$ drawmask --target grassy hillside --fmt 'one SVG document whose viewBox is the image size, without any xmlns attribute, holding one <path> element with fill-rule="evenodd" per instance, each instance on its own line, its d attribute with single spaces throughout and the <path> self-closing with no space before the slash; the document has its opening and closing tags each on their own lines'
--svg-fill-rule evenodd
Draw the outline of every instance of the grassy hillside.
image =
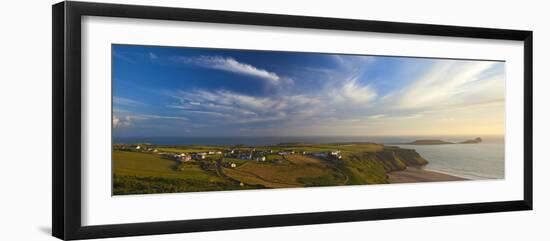
<svg viewBox="0 0 550 241">
<path fill-rule="evenodd" d="M 403 170 L 408 166 L 417 166 L 424 165 L 428 162 L 414 150 L 395 147 L 387 147 L 383 145 L 372 143 L 296 144 L 287 143 L 274 146 L 258 147 L 238 147 L 234 148 L 201 146 L 153 146 L 158 152 L 122 150 L 117 149 L 113 153 L 113 173 L 114 179 L 113 194 L 131 194 L 154 193 L 183 192 L 269 188 L 281 188 L 348 185 L 375 184 L 388 183 L 388 172 L 399 170 Z M 224 154 L 209 155 L 204 159 L 197 160 L 181 163 L 174 158 L 167 157 L 158 153 L 195 153 L 221 150 Z M 254 152 L 264 153 L 265 161 L 242 159 L 227 154 L 230 149 L 240 152 Z M 341 153 L 341 158 L 328 154 L 332 152 Z M 292 152 L 297 154 L 277 154 L 280 152 Z"/>
<path fill-rule="evenodd" d="M 239 185 L 233 181 L 226 180 L 212 172 L 205 171 L 197 164 L 185 163 L 178 166 L 175 161 L 163 158 L 159 155 L 139 152 L 114 151 L 113 156 L 113 169 L 114 173 L 113 192 L 114 195 L 125 194 L 135 194 L 156 193 L 179 192 L 202 191 L 242 189 Z"/>
<path fill-rule="evenodd" d="M 257 162 L 248 162 L 234 169 L 226 168 L 223 170 L 226 175 L 236 180 L 248 183 L 265 186 L 269 188 L 286 187 L 296 187 L 311 186 L 316 183 L 321 183 L 325 185 L 343 185 L 345 178 L 342 174 L 337 172 L 337 170 L 332 168 L 330 163 L 325 163 L 318 159 L 312 157 L 301 155 L 287 155 L 283 157 L 289 162 L 287 163 L 277 164 Z"/>
</svg>

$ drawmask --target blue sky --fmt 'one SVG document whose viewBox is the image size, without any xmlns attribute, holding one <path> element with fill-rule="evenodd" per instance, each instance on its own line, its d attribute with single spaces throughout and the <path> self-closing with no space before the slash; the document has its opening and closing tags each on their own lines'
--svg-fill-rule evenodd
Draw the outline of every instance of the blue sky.
<svg viewBox="0 0 550 241">
<path fill-rule="evenodd" d="M 416 58 L 349 55 L 193 48 L 113 45 L 113 128 L 115 136 L 299 136 L 388 135 L 476 135 L 504 133 L 505 62 Z"/>
</svg>

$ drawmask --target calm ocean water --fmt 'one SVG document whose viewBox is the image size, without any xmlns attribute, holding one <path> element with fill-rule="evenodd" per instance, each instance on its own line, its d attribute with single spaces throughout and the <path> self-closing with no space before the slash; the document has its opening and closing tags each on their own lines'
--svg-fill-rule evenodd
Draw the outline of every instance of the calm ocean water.
<svg viewBox="0 0 550 241">
<path fill-rule="evenodd" d="M 439 145 L 399 145 L 400 147 L 414 149 L 430 163 L 424 169 L 442 172 L 470 179 L 504 179 L 504 140 L 500 141 L 489 141 L 476 144 Z"/>
<path fill-rule="evenodd" d="M 393 137 L 382 136 L 360 137 L 355 136 L 351 137 L 340 136 L 322 137 L 309 136 L 305 137 L 117 137 L 113 139 L 114 143 L 124 143 L 128 144 L 147 143 L 162 145 L 205 145 L 228 146 L 240 145 L 251 146 L 258 146 L 275 145 L 281 143 L 295 142 L 314 143 L 357 142 L 372 142 L 388 144 L 410 149 L 414 149 L 430 162 L 424 169 L 437 171 L 471 179 L 499 179 L 504 178 L 504 138 L 493 136 L 481 136 L 484 142 L 477 144 L 435 145 L 398 145 L 394 143 L 404 143 L 424 139 L 437 139 L 456 142 L 474 138 L 477 136 L 419 136 Z"/>
</svg>

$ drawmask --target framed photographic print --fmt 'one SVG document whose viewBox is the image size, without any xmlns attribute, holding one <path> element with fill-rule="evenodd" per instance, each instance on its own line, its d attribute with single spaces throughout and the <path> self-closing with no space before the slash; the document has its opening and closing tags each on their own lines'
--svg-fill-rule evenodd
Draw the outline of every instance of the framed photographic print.
<svg viewBox="0 0 550 241">
<path fill-rule="evenodd" d="M 53 5 L 53 235 L 62 239 L 78 239 L 313 224 L 523 210 L 532 210 L 532 32 L 528 31 L 236 12 L 78 2 L 67 1 Z"/>
</svg>

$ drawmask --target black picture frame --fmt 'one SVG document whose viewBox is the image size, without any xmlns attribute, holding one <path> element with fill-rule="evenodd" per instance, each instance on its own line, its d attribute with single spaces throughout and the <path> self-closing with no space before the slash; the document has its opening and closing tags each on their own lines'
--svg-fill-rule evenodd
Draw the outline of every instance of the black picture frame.
<svg viewBox="0 0 550 241">
<path fill-rule="evenodd" d="M 53 113 L 52 128 L 53 133 L 52 168 L 53 183 L 52 206 L 52 232 L 55 237 L 66 240 L 191 232 L 313 224 L 405 218 L 526 210 L 532 210 L 533 199 L 532 184 L 532 82 L 533 31 L 483 28 L 344 19 L 238 12 L 161 7 L 79 2 L 61 2 L 52 6 L 53 39 L 52 44 Z M 443 36 L 522 41 L 524 46 L 524 187 L 523 199 L 497 202 L 471 203 L 414 207 L 376 209 L 290 214 L 157 222 L 141 222 L 136 219 L 136 223 L 92 226 L 82 226 L 81 221 L 81 127 L 81 20 L 82 16 L 94 16 L 220 23 L 266 26 L 275 26 L 335 30 L 341 30 L 434 36 Z"/>
</svg>

